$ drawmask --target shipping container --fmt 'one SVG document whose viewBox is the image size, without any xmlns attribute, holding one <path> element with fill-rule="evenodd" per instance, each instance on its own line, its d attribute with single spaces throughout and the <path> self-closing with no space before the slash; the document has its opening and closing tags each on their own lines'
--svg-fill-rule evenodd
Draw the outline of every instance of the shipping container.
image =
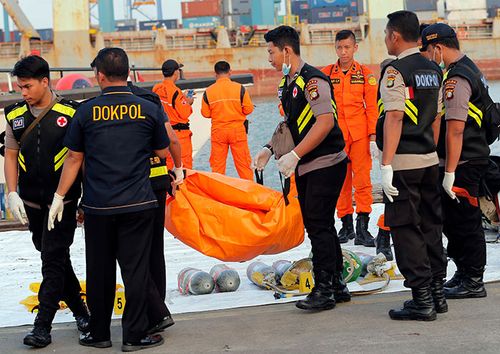
<svg viewBox="0 0 500 354">
<path fill-rule="evenodd" d="M 163 20 L 158 20 L 140 21 L 139 24 L 139 30 L 155 30 L 163 27 L 167 29 L 174 29 L 178 28 L 178 20 L 176 19 L 167 19 Z"/>
<path fill-rule="evenodd" d="M 335 6 L 342 7 L 357 6 L 357 0 L 353 1 L 354 0 L 309 0 L 311 8 L 326 7 L 330 7 Z"/>
<path fill-rule="evenodd" d="M 53 30 L 52 28 L 48 28 L 46 29 L 37 29 L 37 31 L 40 35 L 40 40 L 45 41 L 53 41 Z"/>
<path fill-rule="evenodd" d="M 4 32 L 1 28 L 0 31 L 0 42 L 4 42 L 5 41 L 5 37 Z"/>
<path fill-rule="evenodd" d="M 500 8 L 500 0 L 487 0 L 488 17 L 491 18 L 497 17 L 498 11 Z"/>
<path fill-rule="evenodd" d="M 405 0 L 405 9 L 409 11 L 415 12 L 424 11 L 437 11 L 437 0 Z"/>
<path fill-rule="evenodd" d="M 252 0 L 231 0 L 232 10 L 231 8 L 231 13 L 234 15 L 250 15 L 251 13 L 251 6 Z M 229 1 L 225 0 L 226 3 L 229 3 Z"/>
<path fill-rule="evenodd" d="M 468 1 L 460 0 L 446 0 L 445 3 L 445 7 L 446 11 L 456 11 L 479 10 L 484 10 L 486 13 L 487 5 L 487 0 L 466 0 Z"/>
<path fill-rule="evenodd" d="M 136 31 L 137 29 L 137 27 L 135 26 L 128 25 L 125 25 L 121 26 L 117 26 L 116 29 L 117 32 L 123 32 Z"/>
<path fill-rule="evenodd" d="M 182 18 L 212 17 L 218 17 L 221 15 L 221 11 L 220 4 L 219 0 L 204 0 L 200 1 L 181 2 L 181 8 Z"/>
<path fill-rule="evenodd" d="M 183 28 L 214 28 L 220 26 L 221 22 L 221 18 L 220 17 L 210 16 L 206 16 L 204 17 L 183 18 L 182 20 L 183 26 Z"/>
<path fill-rule="evenodd" d="M 274 25 L 274 13 L 275 15 L 274 6 L 274 2 L 267 0 L 252 0 L 251 5 L 251 9 L 252 25 Z"/>
<path fill-rule="evenodd" d="M 348 18 L 356 17 L 351 15 L 351 7 L 340 7 L 334 6 L 336 7 L 311 8 L 310 12 L 309 23 L 313 24 L 316 23 L 323 23 L 344 22 Z"/>
</svg>

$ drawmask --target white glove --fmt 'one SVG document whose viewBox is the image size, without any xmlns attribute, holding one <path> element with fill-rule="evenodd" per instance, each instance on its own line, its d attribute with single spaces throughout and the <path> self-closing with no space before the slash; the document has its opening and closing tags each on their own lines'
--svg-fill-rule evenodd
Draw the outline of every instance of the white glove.
<svg viewBox="0 0 500 354">
<path fill-rule="evenodd" d="M 292 149 L 292 151 L 284 155 L 278 160 L 277 164 L 279 171 L 286 177 L 284 178 L 289 178 L 294 172 L 297 165 L 300 159 L 300 158 Z"/>
<path fill-rule="evenodd" d="M 264 147 L 253 158 L 250 166 L 252 170 L 262 171 L 265 167 L 270 159 L 272 155 L 272 153 L 270 149 L 266 147 Z"/>
<path fill-rule="evenodd" d="M 382 188 L 388 199 L 392 204 L 393 200 L 393 197 L 398 196 L 399 192 L 397 188 L 396 188 L 392 185 L 393 175 L 393 170 L 391 165 L 382 165 L 381 167 L 382 181 Z"/>
<path fill-rule="evenodd" d="M 8 207 L 12 213 L 19 222 L 24 225 L 26 224 L 26 213 L 22 199 L 19 196 L 17 192 L 10 192 L 8 195 Z"/>
<path fill-rule="evenodd" d="M 457 199 L 455 192 L 452 189 L 455 179 L 455 173 L 453 172 L 445 172 L 444 177 L 442 184 L 445 191 L 450 197 L 452 199 Z"/>
<path fill-rule="evenodd" d="M 55 223 L 56 216 L 59 223 L 62 219 L 64 208 L 64 196 L 60 196 L 59 194 L 55 193 L 54 192 L 54 197 L 49 211 L 48 220 L 48 230 L 50 231 L 55 228 L 54 221 Z"/>
<path fill-rule="evenodd" d="M 379 157 L 379 150 L 375 141 L 370 141 L 370 152 L 372 160 L 380 158 Z"/>
<path fill-rule="evenodd" d="M 176 177 L 174 181 L 175 185 L 179 185 L 183 183 L 184 177 L 184 175 L 182 165 L 180 166 L 182 167 L 178 167 L 178 168 L 174 166 L 174 169 L 173 169 L 175 176 Z"/>
</svg>

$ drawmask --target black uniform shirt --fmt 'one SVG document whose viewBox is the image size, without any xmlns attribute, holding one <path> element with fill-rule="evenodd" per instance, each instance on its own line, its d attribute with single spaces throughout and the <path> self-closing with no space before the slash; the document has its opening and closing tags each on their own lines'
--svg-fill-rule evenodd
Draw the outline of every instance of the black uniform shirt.
<svg viewBox="0 0 500 354">
<path fill-rule="evenodd" d="M 168 147 L 169 141 L 164 125 L 166 118 L 163 109 L 151 102 L 136 96 L 125 86 L 104 88 L 101 95 L 82 104 L 76 112 L 65 139 L 65 146 L 74 151 L 85 153 L 84 193 L 82 202 L 85 212 L 92 214 L 108 215 L 146 210 L 158 206 L 149 180 L 150 168 L 150 157 L 153 150 L 159 150 Z"/>
</svg>

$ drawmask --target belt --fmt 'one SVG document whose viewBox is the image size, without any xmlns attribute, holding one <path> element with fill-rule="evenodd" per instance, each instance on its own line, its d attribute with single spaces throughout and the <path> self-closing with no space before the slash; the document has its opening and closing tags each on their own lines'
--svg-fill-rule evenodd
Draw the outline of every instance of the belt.
<svg viewBox="0 0 500 354">
<path fill-rule="evenodd" d="M 179 123 L 172 125 L 172 127 L 175 130 L 180 130 L 178 131 L 185 130 L 189 130 L 190 128 L 189 123 Z"/>
</svg>

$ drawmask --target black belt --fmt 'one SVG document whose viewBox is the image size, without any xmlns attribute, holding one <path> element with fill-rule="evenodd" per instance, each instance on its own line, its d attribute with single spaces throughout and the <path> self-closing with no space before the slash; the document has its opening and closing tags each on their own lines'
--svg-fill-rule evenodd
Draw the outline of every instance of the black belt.
<svg viewBox="0 0 500 354">
<path fill-rule="evenodd" d="M 189 130 L 190 128 L 189 123 L 176 123 L 178 124 L 172 125 L 172 128 L 175 130 L 180 130 L 178 131 L 185 130 Z"/>
</svg>

